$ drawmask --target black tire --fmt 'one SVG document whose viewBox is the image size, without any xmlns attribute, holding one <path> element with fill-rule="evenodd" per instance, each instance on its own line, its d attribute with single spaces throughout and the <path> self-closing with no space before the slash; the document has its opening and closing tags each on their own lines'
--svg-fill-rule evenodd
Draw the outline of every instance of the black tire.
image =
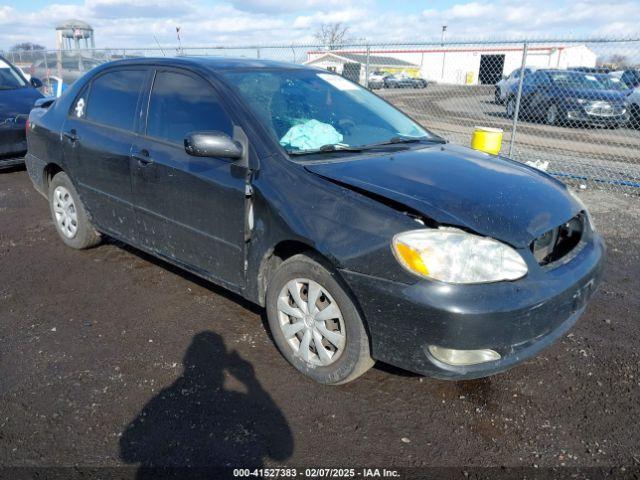
<svg viewBox="0 0 640 480">
<path fill-rule="evenodd" d="M 48 199 L 53 222 L 60 237 L 65 244 L 75 249 L 84 249 L 92 247 L 100 243 L 101 237 L 91 223 L 83 204 L 75 188 L 66 173 L 60 172 L 54 176 L 49 185 Z M 60 209 L 60 203 L 56 195 L 58 187 L 65 189 L 72 202 L 72 206 L 76 216 L 74 233 L 69 232 L 65 233 L 57 218 L 56 211 L 56 206 Z"/>
<path fill-rule="evenodd" d="M 560 110 L 555 104 L 550 104 L 545 112 L 544 119 L 545 124 L 552 126 L 565 126 L 566 122 L 563 118 L 563 115 Z"/>
<path fill-rule="evenodd" d="M 266 304 L 268 321 L 273 338 L 283 356 L 297 369 L 305 375 L 319 383 L 336 385 L 350 382 L 363 374 L 373 366 L 374 361 L 371 357 L 369 339 L 361 316 L 354 300 L 333 269 L 327 265 L 320 259 L 312 255 L 298 254 L 283 262 L 270 278 L 266 294 Z M 320 285 L 337 305 L 342 315 L 345 339 L 344 346 L 336 361 L 327 365 L 316 365 L 303 359 L 285 337 L 281 325 L 278 301 L 281 293 L 288 283 L 296 279 L 308 279 Z M 300 337 L 291 336 L 292 341 L 301 342 Z M 301 289 L 301 296 L 305 295 L 304 285 Z M 320 295 L 319 302 L 324 297 Z M 301 331 L 297 335 L 304 335 Z M 313 347 L 317 348 L 314 341 Z"/>
</svg>

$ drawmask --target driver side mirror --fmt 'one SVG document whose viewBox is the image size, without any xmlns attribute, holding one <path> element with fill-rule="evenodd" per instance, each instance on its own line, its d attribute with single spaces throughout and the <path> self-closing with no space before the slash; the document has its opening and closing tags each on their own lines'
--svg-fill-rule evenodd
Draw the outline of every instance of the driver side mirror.
<svg viewBox="0 0 640 480">
<path fill-rule="evenodd" d="M 40 88 L 43 86 L 43 82 L 39 79 L 34 77 L 31 77 L 30 82 L 33 88 L 39 89 Z"/>
<path fill-rule="evenodd" d="M 200 157 L 214 157 L 223 158 L 231 160 L 237 160 L 243 157 L 243 148 L 241 144 L 230 137 L 226 134 L 218 131 L 202 131 L 189 133 L 184 140 L 185 151 L 190 155 Z"/>
</svg>

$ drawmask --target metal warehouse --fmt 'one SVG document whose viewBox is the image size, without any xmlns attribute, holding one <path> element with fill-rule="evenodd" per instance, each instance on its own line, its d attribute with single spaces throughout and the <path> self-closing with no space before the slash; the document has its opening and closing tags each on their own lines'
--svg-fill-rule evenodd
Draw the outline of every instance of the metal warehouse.
<svg viewBox="0 0 640 480">
<path fill-rule="evenodd" d="M 375 49 L 357 49 L 308 52 L 306 64 L 331 70 L 363 83 L 367 71 L 371 72 L 381 70 L 395 73 L 402 71 L 411 76 L 419 76 L 431 81 L 453 84 L 494 84 L 503 76 L 520 67 L 523 55 L 523 45 L 512 46 L 478 47 L 470 46 L 383 50 Z M 537 46 L 533 45 L 528 48 L 526 65 L 542 68 L 592 67 L 596 65 L 597 54 L 585 45 L 551 45 Z"/>
</svg>

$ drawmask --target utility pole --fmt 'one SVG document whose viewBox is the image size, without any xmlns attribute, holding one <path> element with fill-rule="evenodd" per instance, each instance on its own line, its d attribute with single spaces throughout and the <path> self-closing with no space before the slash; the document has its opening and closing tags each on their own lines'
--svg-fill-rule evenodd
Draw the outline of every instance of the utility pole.
<svg viewBox="0 0 640 480">
<path fill-rule="evenodd" d="M 441 46 L 443 47 L 442 58 L 441 82 L 445 81 L 444 80 L 445 71 L 446 51 L 444 51 L 444 47 L 447 28 L 447 24 L 442 26 L 441 37 Z"/>
</svg>

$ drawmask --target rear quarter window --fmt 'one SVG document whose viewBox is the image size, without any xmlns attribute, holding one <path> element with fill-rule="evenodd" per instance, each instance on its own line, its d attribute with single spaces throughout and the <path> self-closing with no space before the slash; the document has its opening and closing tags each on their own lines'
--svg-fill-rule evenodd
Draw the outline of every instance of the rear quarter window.
<svg viewBox="0 0 640 480">
<path fill-rule="evenodd" d="M 122 70 L 108 72 L 94 79 L 91 86 L 84 116 L 88 120 L 105 125 L 131 131 L 134 129 L 136 113 L 140 90 L 144 84 L 146 70 Z"/>
</svg>

